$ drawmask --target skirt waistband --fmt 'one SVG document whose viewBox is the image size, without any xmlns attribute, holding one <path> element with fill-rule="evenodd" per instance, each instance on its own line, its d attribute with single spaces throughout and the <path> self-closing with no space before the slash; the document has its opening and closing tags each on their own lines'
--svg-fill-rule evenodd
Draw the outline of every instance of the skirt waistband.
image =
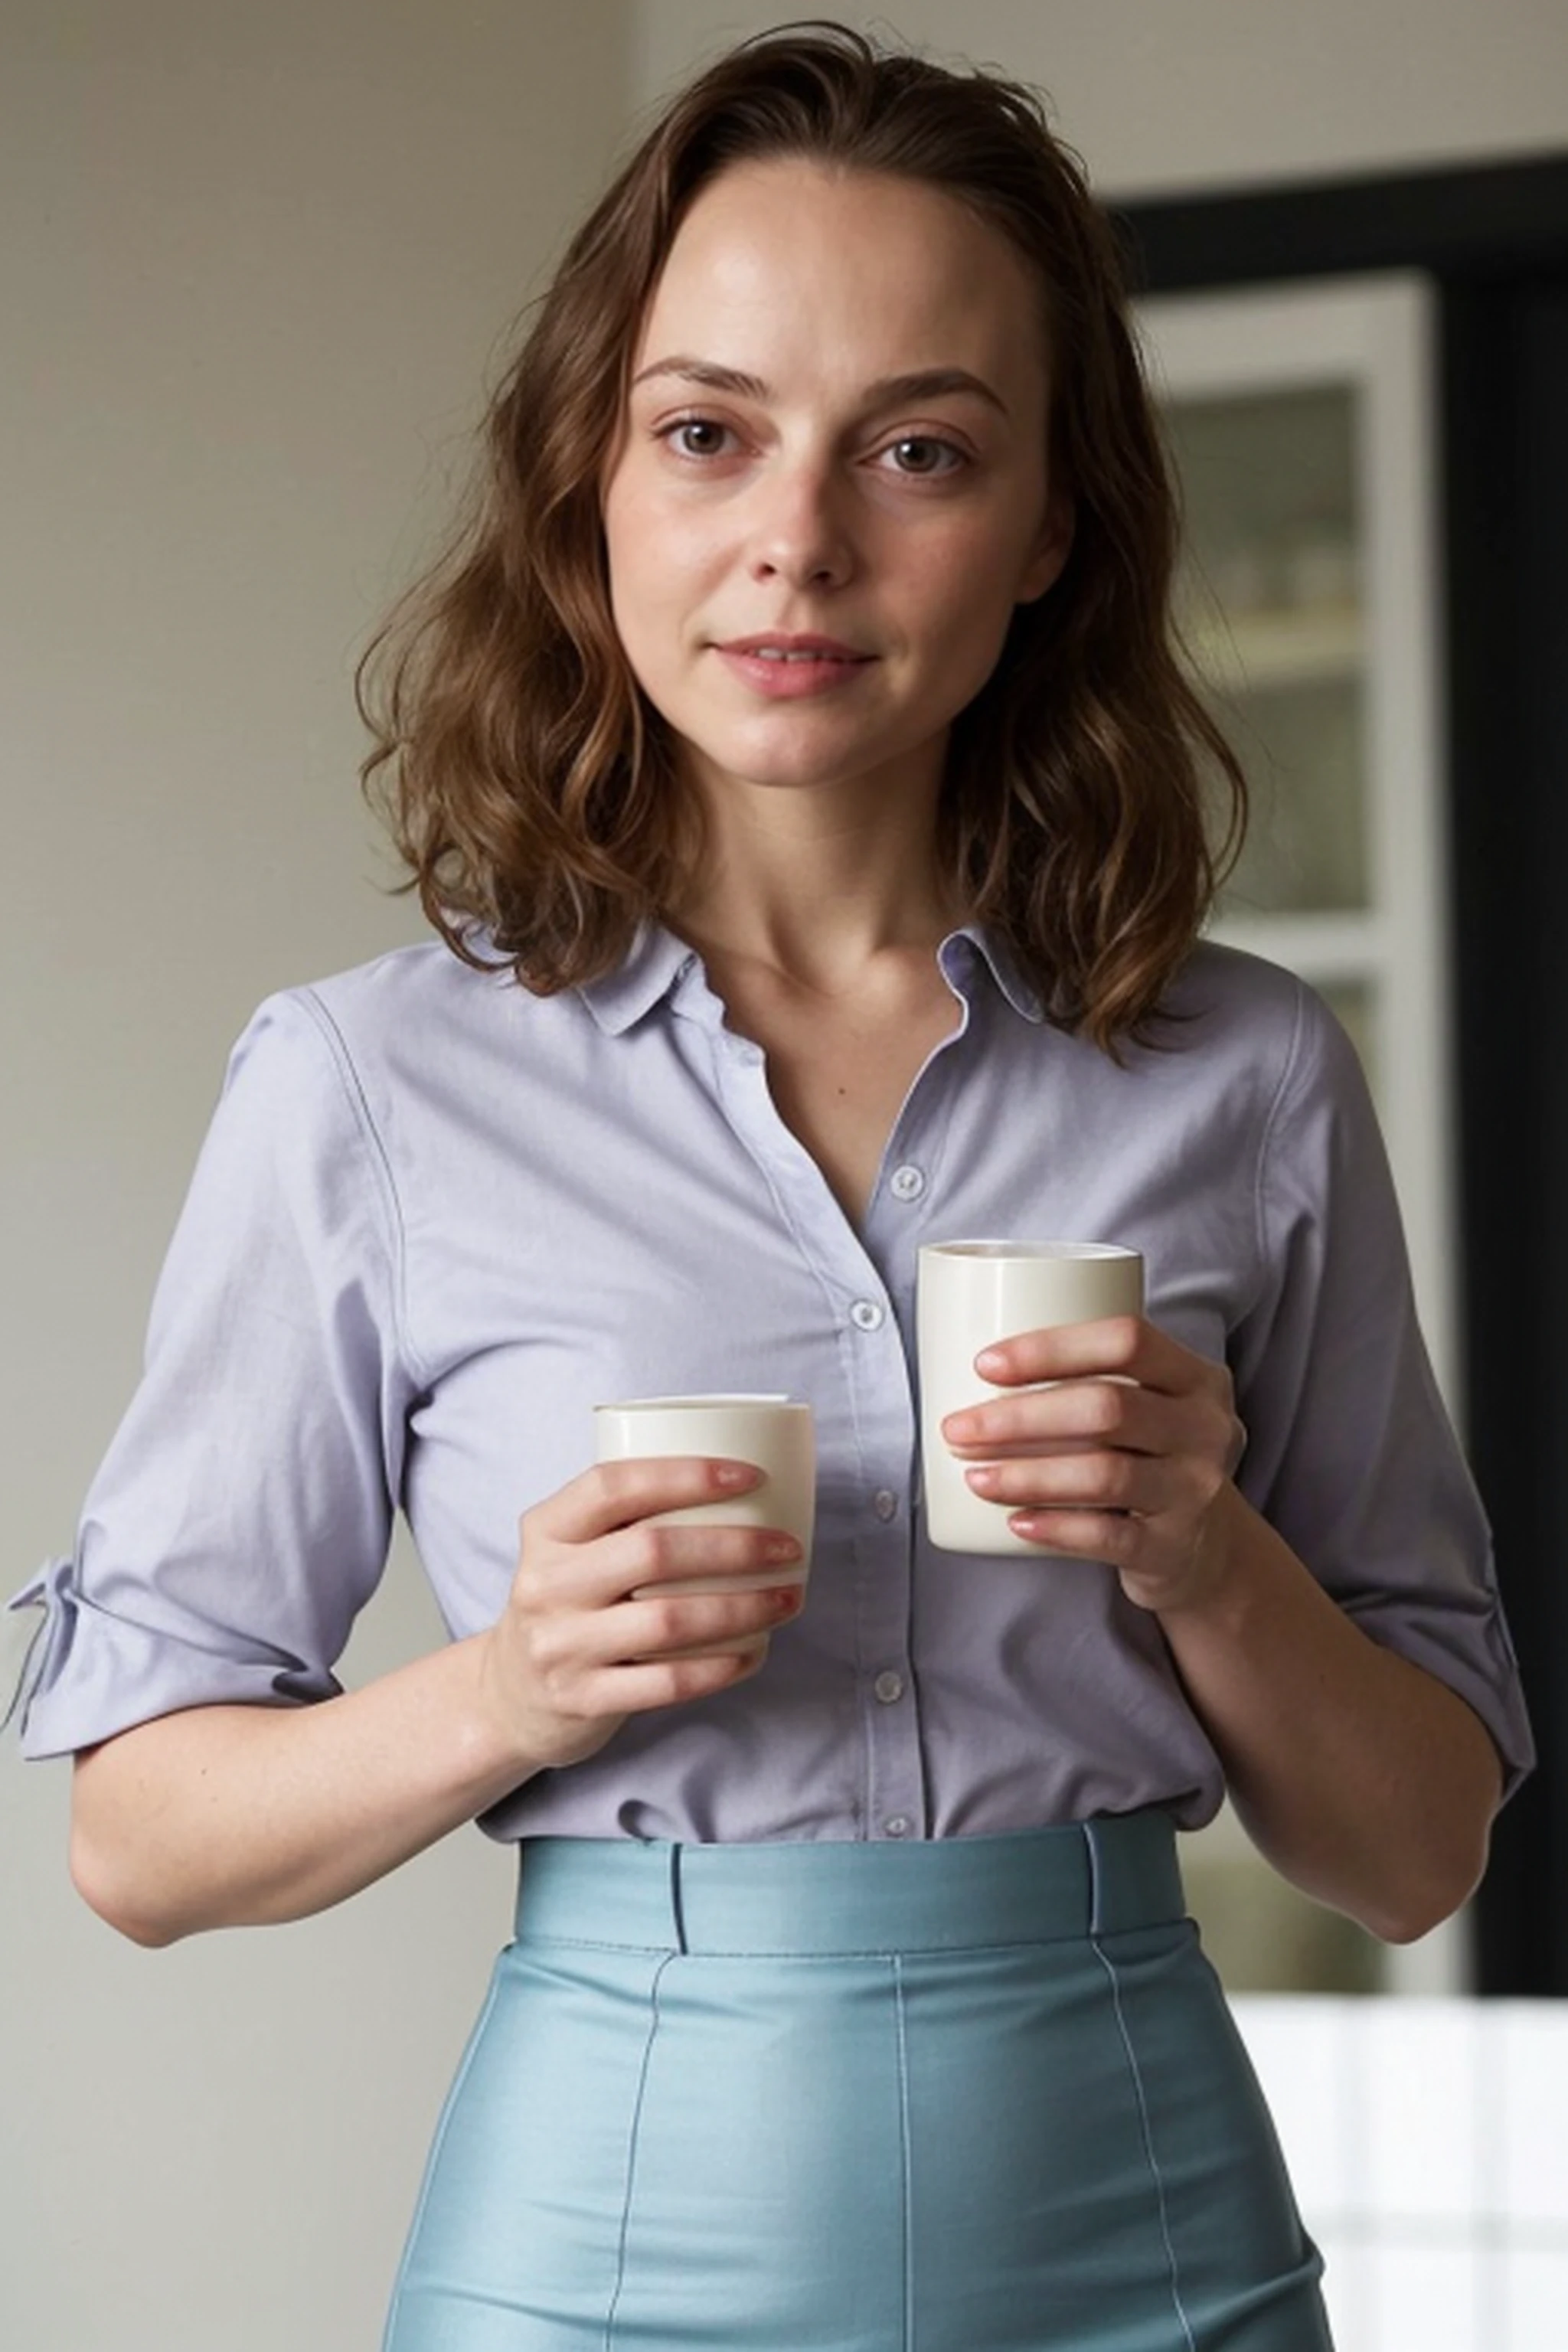
<svg viewBox="0 0 1568 2352">
<path fill-rule="evenodd" d="M 1111 1934 L 1180 1919 L 1184 1906 L 1172 1819 L 1152 1811 L 1005 1835 L 912 1842 L 845 1842 L 698 1844 L 657 1841 L 535 1839 L 521 1846 L 516 1931 L 520 1941 L 552 1940 L 690 1953 L 822 1956 L 856 1951 L 956 1950 Z"/>
</svg>

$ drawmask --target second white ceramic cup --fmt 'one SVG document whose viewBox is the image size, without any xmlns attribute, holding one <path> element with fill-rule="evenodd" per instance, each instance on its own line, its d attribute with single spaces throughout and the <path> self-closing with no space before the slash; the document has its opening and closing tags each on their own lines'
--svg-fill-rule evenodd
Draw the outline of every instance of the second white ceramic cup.
<svg viewBox="0 0 1568 2352">
<path fill-rule="evenodd" d="M 689 1594 L 750 1590 L 762 1581 L 779 1586 L 807 1580 L 815 1525 L 816 1466 L 811 1406 L 781 1394 L 737 1393 L 645 1398 L 596 1406 L 596 1456 L 602 1462 L 644 1457 L 692 1455 L 742 1460 L 763 1470 L 763 1481 L 753 1488 L 708 1503 L 653 1515 L 659 1521 L 780 1528 L 794 1535 L 803 1549 L 799 1563 L 737 1576 L 682 1580 L 679 1590 Z"/>
<path fill-rule="evenodd" d="M 988 1345 L 1037 1329 L 1143 1311 L 1143 1265 L 1138 1252 L 1105 1243 L 971 1239 L 923 1245 L 918 1254 L 917 1346 L 921 1406 L 921 1463 L 925 1516 L 931 1542 L 938 1549 L 986 1555 L 1038 1554 L 1039 1547 L 1013 1533 L 1007 1524 L 1008 1506 L 984 1499 L 968 1486 L 965 1468 L 942 1438 L 941 1423 L 948 1414 L 1007 1392 L 975 1371 L 974 1357 Z"/>
</svg>

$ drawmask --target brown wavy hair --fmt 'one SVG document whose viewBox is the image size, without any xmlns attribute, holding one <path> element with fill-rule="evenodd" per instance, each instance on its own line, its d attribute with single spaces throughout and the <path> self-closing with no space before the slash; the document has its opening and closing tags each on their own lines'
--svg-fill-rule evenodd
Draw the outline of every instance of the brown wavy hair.
<svg viewBox="0 0 1568 2352">
<path fill-rule="evenodd" d="M 679 224 L 697 193 L 731 165 L 785 157 L 909 178 L 944 190 L 1008 237 L 1040 283 L 1051 363 L 1050 465 L 1074 503 L 1074 542 L 1063 573 L 1042 600 L 1016 610 L 994 674 L 953 725 L 942 804 L 939 852 L 963 903 L 1008 942 L 1056 1021 L 1106 1047 L 1142 1033 L 1195 938 L 1241 833 L 1246 791 L 1237 762 L 1181 672 L 1167 609 L 1178 533 L 1173 486 L 1129 326 L 1120 253 L 1077 159 L 1051 132 L 1038 95 L 987 71 L 954 71 L 831 23 L 780 27 L 726 53 L 671 100 L 572 241 L 489 409 L 484 468 L 451 549 L 396 608 L 360 664 L 359 705 L 374 739 L 362 773 L 384 810 L 427 916 L 457 952 L 474 963 L 510 963 L 526 988 L 547 994 L 599 976 L 621 961 L 641 921 L 679 905 L 700 841 L 677 787 L 664 725 L 640 694 L 612 625 L 601 508 L 641 322 Z"/>
</svg>

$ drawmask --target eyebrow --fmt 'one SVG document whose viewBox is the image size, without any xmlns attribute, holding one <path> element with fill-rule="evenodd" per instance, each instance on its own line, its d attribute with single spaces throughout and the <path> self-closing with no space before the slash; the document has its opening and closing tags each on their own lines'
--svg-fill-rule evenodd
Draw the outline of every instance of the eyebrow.
<svg viewBox="0 0 1568 2352">
<path fill-rule="evenodd" d="M 888 377 L 868 387 L 865 402 L 868 410 L 897 407 L 950 395 L 967 394 L 980 398 L 1005 417 L 1010 413 L 999 394 L 980 377 L 960 368 L 935 368 Z M 764 402 L 773 395 L 764 379 L 689 355 L 674 355 L 651 362 L 633 378 L 633 389 L 653 377 L 672 376 L 705 389 Z"/>
</svg>

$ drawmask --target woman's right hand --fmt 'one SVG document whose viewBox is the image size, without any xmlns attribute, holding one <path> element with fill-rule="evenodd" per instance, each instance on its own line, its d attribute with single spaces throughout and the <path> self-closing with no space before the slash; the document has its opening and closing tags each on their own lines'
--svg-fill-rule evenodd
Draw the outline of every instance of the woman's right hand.
<svg viewBox="0 0 1568 2352">
<path fill-rule="evenodd" d="M 755 1487 L 763 1475 L 751 1465 L 698 1457 L 658 1457 L 608 1463 L 584 1473 L 522 1517 L 518 1566 L 506 1606 L 485 1640 L 480 1685 L 495 1729 L 515 1745 L 520 1774 L 576 1763 L 602 1749 L 627 1717 L 715 1694 L 754 1674 L 765 1657 L 769 1633 L 799 1612 L 803 1589 L 784 1580 L 800 1562 L 800 1545 L 784 1530 L 739 1525 L 656 1523 L 652 1514 L 723 1500 Z M 742 1574 L 759 1579 L 748 1591 L 717 1593 L 682 1593 L 682 1581 Z"/>
<path fill-rule="evenodd" d="M 719 1692 L 757 1670 L 771 1630 L 797 1612 L 799 1587 L 785 1585 L 799 1549 L 784 1531 L 731 1526 L 649 1524 L 650 1513 L 743 1494 L 760 1481 L 751 1465 L 688 1459 L 626 1462 L 589 1471 L 525 1516 L 515 1581 L 499 1622 L 317 1705 L 216 1704 L 187 1708 L 128 1728 L 78 1759 L 71 1862 L 79 1887 L 100 1915 L 139 1942 L 160 1945 L 203 1928 L 301 1916 L 341 1901 L 500 1801 L 535 1771 L 579 1760 L 601 1748 L 628 1715 Z M 681 1594 L 681 1579 L 743 1573 L 759 1580 L 740 1593 Z"/>
</svg>

